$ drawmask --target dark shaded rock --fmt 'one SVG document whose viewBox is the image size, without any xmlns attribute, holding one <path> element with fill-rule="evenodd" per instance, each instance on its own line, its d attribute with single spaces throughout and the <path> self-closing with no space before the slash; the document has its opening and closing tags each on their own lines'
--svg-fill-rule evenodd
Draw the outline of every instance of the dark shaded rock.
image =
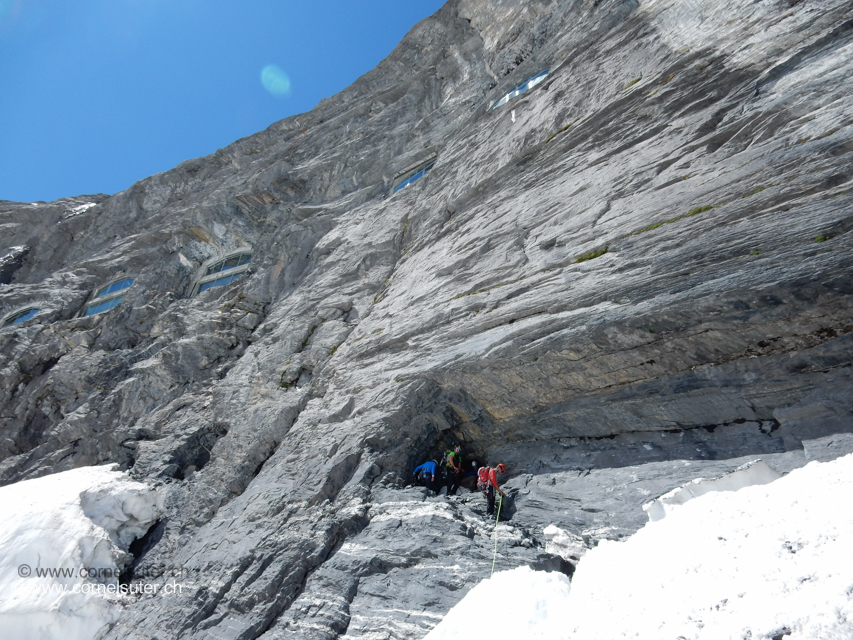
<svg viewBox="0 0 853 640">
<path fill-rule="evenodd" d="M 11 282 L 15 272 L 23 266 L 23 260 L 31 248 L 23 244 L 23 246 L 11 247 L 5 255 L 0 258 L 0 284 L 8 284 Z"/>
</svg>

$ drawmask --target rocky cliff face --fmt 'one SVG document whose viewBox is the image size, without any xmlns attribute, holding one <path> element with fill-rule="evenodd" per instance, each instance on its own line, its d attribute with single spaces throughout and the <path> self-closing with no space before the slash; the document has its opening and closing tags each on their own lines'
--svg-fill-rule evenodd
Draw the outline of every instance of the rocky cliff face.
<svg viewBox="0 0 853 640">
<path fill-rule="evenodd" d="M 494 542 L 481 496 L 426 498 L 422 489 L 406 488 L 413 466 L 459 442 L 474 460 L 508 465 L 509 521 L 498 528 L 498 568 L 526 564 L 571 572 L 566 560 L 545 552 L 544 526 L 554 524 L 589 544 L 630 534 L 646 520 L 639 505 L 694 477 L 715 475 L 759 456 L 781 471 L 853 450 L 851 186 L 853 177 L 853 13 L 847 0 L 540 0 L 533 2 L 454 0 L 418 25 L 377 68 L 314 109 L 116 194 L 31 204 L 0 202 L 0 313 L 39 308 L 34 318 L 0 329 L 0 478 L 5 483 L 81 466 L 116 462 L 166 494 L 167 516 L 149 533 L 136 571 L 162 564 L 190 572 L 184 597 L 133 602 L 107 638 L 419 638 L 490 569 Z M 242 248 L 253 251 L 249 269 L 232 283 L 193 295 L 205 266 Z M 101 287 L 123 278 L 134 278 L 121 303 L 107 313 L 79 317 Z M 522 81 L 547 67 L 547 80 L 496 110 L 487 107 Z M 435 165 L 424 178 L 393 194 L 395 176 L 435 155 Z"/>
</svg>

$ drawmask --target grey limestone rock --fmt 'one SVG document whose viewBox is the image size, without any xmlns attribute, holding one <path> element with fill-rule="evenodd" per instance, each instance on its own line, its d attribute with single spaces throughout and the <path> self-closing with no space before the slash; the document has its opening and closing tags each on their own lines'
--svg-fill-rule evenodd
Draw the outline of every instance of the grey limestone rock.
<svg viewBox="0 0 853 640">
<path fill-rule="evenodd" d="M 106 639 L 419 639 L 490 569 L 497 536 L 497 569 L 524 564 L 572 573 L 571 563 L 546 551 L 545 527 L 552 524 L 587 544 L 632 534 L 647 521 L 641 505 L 697 477 L 717 477 L 759 457 L 780 472 L 853 451 L 853 235 L 853 96 L 853 13 L 846 0 L 542 0 L 535 2 L 452 0 L 417 25 L 381 65 L 317 107 L 118 193 L 41 203 L 0 203 L 0 314 L 38 307 L 34 318 L 0 329 L 0 481 L 8 483 L 80 466 L 117 462 L 165 494 L 166 514 L 142 544 L 135 570 L 166 564 L 188 572 L 184 597 L 130 601 Z M 457 443 L 478 463 L 506 463 L 508 499 L 496 532 L 479 493 L 434 497 L 408 485 L 413 467 Z M 252 261 L 234 282 L 193 295 L 206 267 L 249 247 Z M 107 284 L 133 277 L 120 304 L 103 314 L 81 315 Z M 491 111 L 494 101 L 544 68 L 550 75 L 534 88 Z M 394 193 L 395 177 L 435 156 L 427 176 Z"/>
</svg>

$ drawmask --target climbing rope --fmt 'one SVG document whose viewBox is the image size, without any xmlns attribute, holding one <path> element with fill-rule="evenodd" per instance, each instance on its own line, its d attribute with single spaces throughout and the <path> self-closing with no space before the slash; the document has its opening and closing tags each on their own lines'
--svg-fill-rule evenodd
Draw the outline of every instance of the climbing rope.
<svg viewBox="0 0 853 640">
<path fill-rule="evenodd" d="M 494 531 L 494 544 L 493 561 L 490 574 L 490 578 L 493 574 L 495 565 L 497 549 L 497 527 L 499 519 L 500 512 L 502 504 L 502 495 L 499 494 L 499 499 Z"/>
</svg>

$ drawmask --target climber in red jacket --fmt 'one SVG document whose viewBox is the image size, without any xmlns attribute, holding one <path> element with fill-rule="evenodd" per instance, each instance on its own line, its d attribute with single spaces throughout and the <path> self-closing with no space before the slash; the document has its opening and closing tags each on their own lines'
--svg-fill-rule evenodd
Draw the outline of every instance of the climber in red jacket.
<svg viewBox="0 0 853 640">
<path fill-rule="evenodd" d="M 488 502 L 487 515 L 493 515 L 495 508 L 495 491 L 499 492 L 504 498 L 507 495 L 498 487 L 497 474 L 505 473 L 505 466 L 500 462 L 495 468 L 481 467 L 478 472 L 478 488 L 483 490 Z"/>
</svg>

